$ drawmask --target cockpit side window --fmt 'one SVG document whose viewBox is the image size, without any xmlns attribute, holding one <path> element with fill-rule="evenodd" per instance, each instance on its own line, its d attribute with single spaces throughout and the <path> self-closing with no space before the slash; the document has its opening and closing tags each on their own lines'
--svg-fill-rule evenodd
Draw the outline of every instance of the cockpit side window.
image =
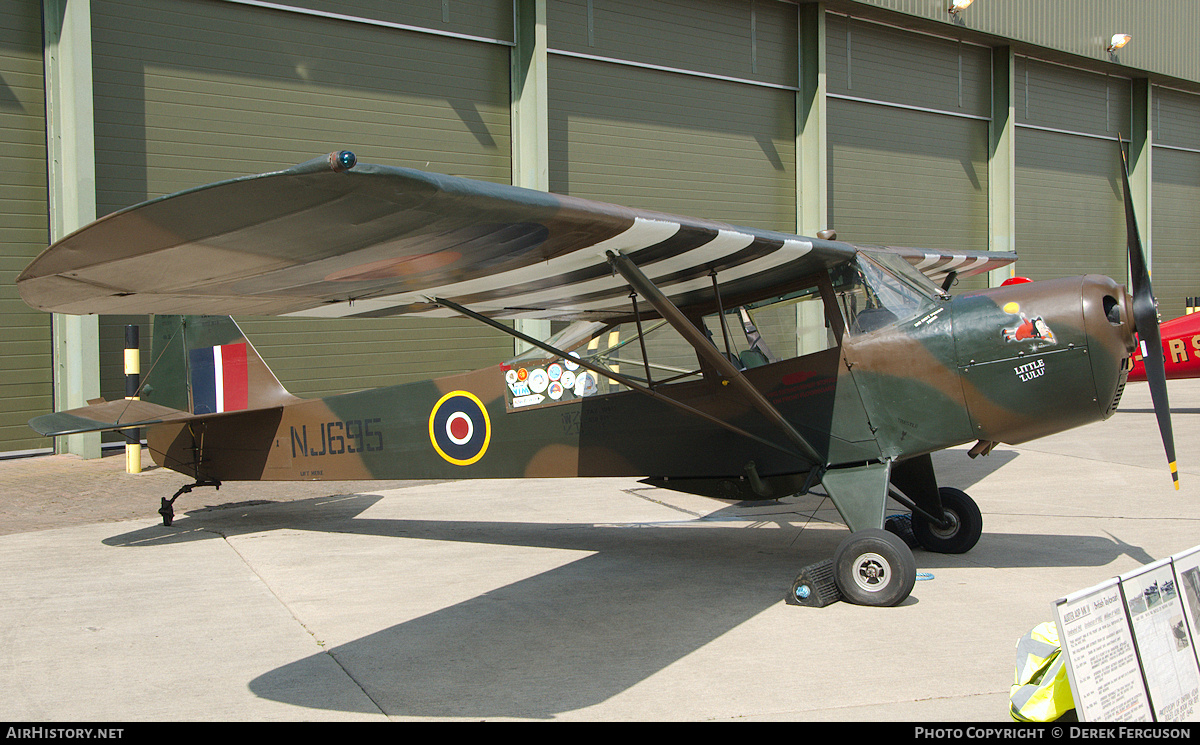
<svg viewBox="0 0 1200 745">
<path fill-rule="evenodd" d="M 854 261 L 837 268 L 831 272 L 838 304 L 851 334 L 867 334 L 912 317 L 934 301 L 931 291 L 908 278 L 902 278 L 863 253 L 859 253 Z"/>
<path fill-rule="evenodd" d="M 512 407 L 521 408 L 628 390 L 616 379 L 578 364 L 581 360 L 649 388 L 702 380 L 712 367 L 701 360 L 696 351 L 667 321 L 654 317 L 619 324 L 579 321 L 555 335 L 546 343 L 567 353 L 564 357 L 550 360 L 542 349 L 533 348 L 503 365 L 511 392 Z M 715 348 L 742 370 L 838 348 L 844 328 L 828 273 L 822 272 L 790 285 L 784 294 L 725 308 L 723 314 L 715 313 L 693 319 Z"/>
<path fill-rule="evenodd" d="M 818 283 L 771 300 L 752 304 L 739 309 L 740 315 L 737 329 L 744 332 L 750 350 L 759 350 L 770 362 L 797 357 L 836 347 L 838 342 L 836 331 L 829 322 L 826 312 L 825 297 Z"/>
<path fill-rule="evenodd" d="M 527 392 L 524 387 L 525 375 L 536 381 L 545 372 L 546 388 L 558 394 L 549 396 L 553 402 L 618 392 L 628 389 L 616 380 L 577 364 L 581 360 L 649 387 L 679 382 L 701 380 L 702 374 L 695 350 L 670 324 L 661 319 L 648 319 L 642 323 L 630 322 L 613 324 L 580 320 L 552 337 L 546 343 L 568 353 L 564 358 L 548 359 L 544 350 L 532 348 L 503 366 L 514 371 L 515 380 L 508 381 L 516 396 L 539 392 L 532 388 Z"/>
</svg>

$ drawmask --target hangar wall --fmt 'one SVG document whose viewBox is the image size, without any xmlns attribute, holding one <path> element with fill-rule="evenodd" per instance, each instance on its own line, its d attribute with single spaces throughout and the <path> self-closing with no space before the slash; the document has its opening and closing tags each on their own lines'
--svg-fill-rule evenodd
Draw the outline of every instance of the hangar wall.
<svg viewBox="0 0 1200 745">
<path fill-rule="evenodd" d="M 991 115 L 991 56 L 988 47 L 910 31 L 831 13 L 827 19 L 829 203 L 829 222 L 844 240 L 945 249 L 989 250 L 988 213 L 988 126 Z"/>
<path fill-rule="evenodd" d="M 783 231 L 811 232 L 831 226 L 846 240 L 981 250 L 1017 247 L 1016 273 L 1037 278 L 1094 271 L 1125 278 L 1117 135 L 1134 140 L 1149 215 L 1144 226 L 1164 320 L 1183 313 L 1183 297 L 1200 294 L 1200 271 L 1192 268 L 1200 227 L 1193 205 L 1200 192 L 1200 80 L 1164 77 L 1176 70 L 1152 58 L 1136 69 L 1075 50 L 1081 42 L 1026 34 L 1019 19 L 980 17 L 1011 36 L 932 16 L 926 5 L 899 0 L 799 4 L 774 0 L 299 0 L 268 4 L 242 0 L 70 0 L 90 11 L 97 216 L 163 194 L 224 178 L 281 168 L 336 149 L 353 149 L 362 161 L 415 167 Z M 17 300 L 11 280 L 47 241 L 46 122 L 42 106 L 42 18 L 34 0 L 0 0 L 0 129 L 11 164 L 0 176 L 0 315 L 0 454 L 46 447 L 24 422 L 51 407 L 53 381 L 50 321 Z M 239 320 L 288 387 L 302 396 L 327 394 L 491 365 L 512 353 L 510 338 L 466 321 L 325 321 L 245 318 Z M 120 346 L 127 317 L 105 317 L 99 322 L 101 394 L 123 396 Z M 960 283 L 957 291 L 987 285 L 982 277 Z"/>
<path fill-rule="evenodd" d="M 1200 201 L 1200 96 L 1163 86 L 1154 86 L 1151 98 L 1151 113 L 1154 135 L 1152 155 L 1152 233 L 1155 271 L 1152 280 L 1164 319 L 1180 316 L 1186 298 L 1200 296 L 1200 213 Z"/>
<path fill-rule="evenodd" d="M 798 79 L 796 6 L 772 2 L 747 3 L 742 0 L 714 0 L 699 4 L 683 0 L 646 3 L 635 0 L 606 0 L 602 2 L 550 2 L 547 10 L 550 191 L 785 231 L 796 230 L 795 113 Z"/>
<path fill-rule="evenodd" d="M 1132 88 L 1130 79 L 1084 71 L 1019 55 L 1016 61 L 1017 159 L 1016 187 L 1017 243 L 1021 255 L 1019 273 L 1037 280 L 1068 274 L 1099 273 L 1123 280 L 1126 274 L 1125 225 L 1117 136 L 1130 130 L 1132 119 Z"/>
<path fill-rule="evenodd" d="M 47 443 L 27 426 L 28 419 L 53 408 L 50 315 L 31 310 L 19 298 L 13 280 L 44 246 L 48 230 L 45 118 L 41 22 L 39 5 L 21 0 L 0 0 L 0 141 L 4 165 L 0 172 L 0 375 L 0 452 L 42 449 Z"/>
<path fill-rule="evenodd" d="M 307 10 L 357 14 L 354 22 L 322 15 L 279 11 L 237 3 L 200 0 L 92 0 L 98 211 L 101 215 L 164 194 L 217 180 L 280 169 L 334 150 L 352 149 L 361 161 L 394 164 L 508 183 L 510 171 L 509 112 L 509 58 L 512 41 L 511 4 L 504 2 L 455 0 L 444 17 L 432 3 L 303 3 Z M 470 321 L 237 319 L 288 389 L 300 396 L 326 395 L 483 367 L 500 359 L 513 347 L 507 337 Z M 121 356 L 124 323 L 147 320 L 108 316 L 101 321 L 101 390 L 106 399 L 124 395 Z"/>
</svg>

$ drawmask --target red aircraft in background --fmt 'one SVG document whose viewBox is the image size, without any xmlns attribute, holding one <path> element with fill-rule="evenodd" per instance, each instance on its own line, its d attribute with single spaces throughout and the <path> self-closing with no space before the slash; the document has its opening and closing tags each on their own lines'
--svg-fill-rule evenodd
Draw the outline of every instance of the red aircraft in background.
<svg viewBox="0 0 1200 745">
<path fill-rule="evenodd" d="M 1164 356 L 1166 377 L 1170 379 L 1200 378 L 1200 312 L 1185 315 L 1161 324 L 1161 333 Z M 1146 376 L 1141 353 L 1135 353 L 1127 380 L 1134 381 L 1146 381 Z"/>
</svg>

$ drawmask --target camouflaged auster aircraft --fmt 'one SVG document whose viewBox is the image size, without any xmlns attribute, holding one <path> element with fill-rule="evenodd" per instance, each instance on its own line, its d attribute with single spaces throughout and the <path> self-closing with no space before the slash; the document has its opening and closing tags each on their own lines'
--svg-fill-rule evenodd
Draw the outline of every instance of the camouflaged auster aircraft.
<svg viewBox="0 0 1200 745">
<path fill-rule="evenodd" d="M 63 313 L 155 314 L 154 345 L 140 400 L 106 402 L 35 418 L 30 426 L 47 435 L 145 427 L 153 460 L 196 480 L 162 503 L 167 525 L 175 498 L 194 487 L 238 480 L 271 480 L 637 476 L 656 486 L 728 499 L 771 499 L 822 488 L 852 532 L 837 549 L 831 572 L 843 597 L 865 605 L 893 605 L 908 597 L 915 579 L 915 560 L 907 543 L 883 528 L 888 497 L 909 506 L 919 545 L 934 551 L 965 552 L 982 533 L 980 511 L 966 493 L 936 484 L 930 452 L 975 441 L 971 456 L 1108 417 L 1117 406 L 1137 328 L 1145 337 L 1158 334 L 1154 304 L 1128 202 L 1135 296 L 1107 277 L 1087 276 L 947 295 L 952 278 L 1007 265 L 1015 255 L 869 247 L 684 218 L 408 169 L 362 164 L 346 150 L 289 169 L 200 187 L 112 213 L 49 247 L 17 280 L 22 297 L 34 308 Z M 345 318 L 468 316 L 526 341 L 531 350 L 503 365 L 444 378 L 308 401 L 287 393 L 228 314 Z M 496 319 L 572 321 L 546 342 L 530 338 Z M 1155 395 L 1172 470 L 1174 460 L 1160 363 Z"/>
</svg>

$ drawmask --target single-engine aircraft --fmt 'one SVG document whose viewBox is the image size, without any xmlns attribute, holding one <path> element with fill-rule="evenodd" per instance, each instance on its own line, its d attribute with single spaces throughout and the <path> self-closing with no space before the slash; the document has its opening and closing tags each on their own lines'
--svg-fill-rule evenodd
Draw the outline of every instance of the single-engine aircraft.
<svg viewBox="0 0 1200 745">
<path fill-rule="evenodd" d="M 1127 189 L 1126 205 L 1134 294 L 1108 277 L 1090 275 L 948 295 L 952 279 L 1013 262 L 1012 253 L 936 251 L 851 245 L 826 232 L 811 238 L 657 213 L 405 168 L 360 164 L 350 151 L 341 151 L 283 170 L 198 187 L 109 214 L 49 247 L 16 280 L 21 296 L 34 308 L 68 314 L 155 314 L 154 343 L 139 400 L 104 402 L 34 418 L 30 426 L 46 435 L 143 428 L 155 462 L 195 479 L 161 504 L 166 525 L 176 498 L 194 487 L 239 480 L 269 480 L 637 476 L 656 486 L 728 499 L 765 500 L 823 489 L 851 531 L 833 556 L 832 577 L 845 600 L 884 607 L 904 601 L 915 583 L 915 560 L 907 542 L 883 528 L 888 497 L 910 507 L 918 545 L 935 552 L 966 552 L 983 530 L 979 508 L 963 491 L 937 485 L 930 452 L 975 441 L 971 456 L 1106 418 L 1117 408 L 1137 330 L 1158 350 L 1156 312 Z M 471 373 L 311 400 L 289 395 L 230 317 L 237 314 L 329 318 L 466 316 L 522 339 L 531 349 L 509 362 Z M 1177 478 L 1161 357 L 1147 361 L 1172 477 Z M 529 337 L 501 321 L 524 318 L 571 321 L 548 341 Z"/>
</svg>

